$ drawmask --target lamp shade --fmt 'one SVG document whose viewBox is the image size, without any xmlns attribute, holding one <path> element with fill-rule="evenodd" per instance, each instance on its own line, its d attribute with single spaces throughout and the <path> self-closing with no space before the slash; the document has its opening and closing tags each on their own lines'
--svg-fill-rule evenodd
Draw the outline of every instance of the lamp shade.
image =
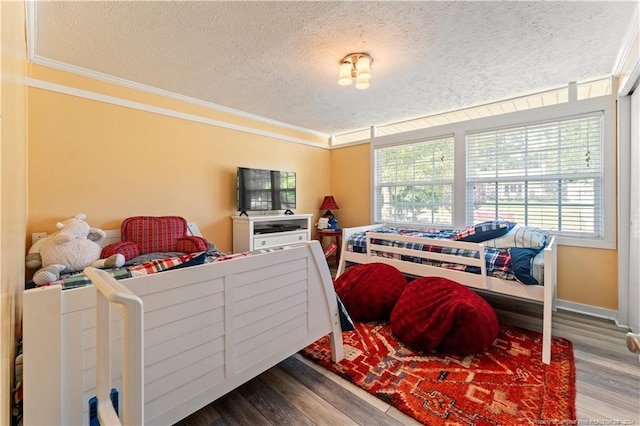
<svg viewBox="0 0 640 426">
<path fill-rule="evenodd" d="M 350 85 L 352 81 L 352 74 L 351 76 L 352 64 L 349 62 L 344 61 L 341 65 L 340 70 L 339 84 L 342 85 Z"/>
<path fill-rule="evenodd" d="M 358 89 L 365 89 L 369 87 L 369 80 L 366 78 L 365 78 L 358 76 L 356 80 L 356 85 L 354 86 Z"/>
<path fill-rule="evenodd" d="M 371 78 L 371 59 L 367 56 L 363 55 L 358 57 L 356 65 L 357 71 L 356 76 L 359 78 L 363 78 L 367 79 Z"/>
<path fill-rule="evenodd" d="M 325 196 L 322 203 L 320 207 L 320 210 L 332 210 L 330 209 L 338 210 L 339 208 L 333 196 L 329 195 L 331 196 Z"/>
</svg>

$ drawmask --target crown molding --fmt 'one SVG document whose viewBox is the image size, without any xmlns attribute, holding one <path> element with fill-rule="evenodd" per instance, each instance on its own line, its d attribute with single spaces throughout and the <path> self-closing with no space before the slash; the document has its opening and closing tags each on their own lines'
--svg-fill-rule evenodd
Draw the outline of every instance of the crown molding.
<svg viewBox="0 0 640 426">
<path fill-rule="evenodd" d="M 314 143 L 301 139 L 249 127 L 234 124 L 168 109 L 115 97 L 76 88 L 36 79 L 29 77 L 27 81 L 28 86 L 96 101 L 171 117 L 200 123 L 228 129 L 272 138 L 305 145 L 323 149 L 328 149 L 330 147 Z"/>
<path fill-rule="evenodd" d="M 619 77 L 623 70 L 624 65 L 631 53 L 631 49 L 638 35 L 640 24 L 640 4 L 635 10 L 617 54 L 612 71 L 612 75 L 615 77 Z"/>
<path fill-rule="evenodd" d="M 638 60 L 633 68 L 630 72 L 628 77 L 624 83 L 619 87 L 618 94 L 621 96 L 625 96 L 629 95 L 637 88 L 640 83 L 640 60 Z"/>
<path fill-rule="evenodd" d="M 188 96 L 142 84 L 110 75 L 94 71 L 57 61 L 41 57 L 36 54 L 31 61 L 35 64 L 44 66 L 98 80 L 144 92 L 161 96 L 217 111 L 227 113 L 257 121 L 267 124 L 302 132 L 328 139 L 329 135 L 324 133 L 271 119 L 212 103 Z"/>
<path fill-rule="evenodd" d="M 339 149 L 343 148 L 356 146 L 358 145 L 371 144 L 371 139 L 365 139 L 363 140 L 348 142 L 339 144 L 331 145 L 330 149 L 332 150 L 335 149 Z"/>
</svg>

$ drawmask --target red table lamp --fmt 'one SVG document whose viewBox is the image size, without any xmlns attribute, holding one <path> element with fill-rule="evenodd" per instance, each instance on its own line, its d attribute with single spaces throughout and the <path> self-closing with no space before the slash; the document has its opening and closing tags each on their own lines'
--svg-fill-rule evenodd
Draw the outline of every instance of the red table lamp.
<svg viewBox="0 0 640 426">
<path fill-rule="evenodd" d="M 327 209 L 323 217 L 332 217 L 334 216 L 331 211 L 331 209 L 338 210 L 339 208 L 333 196 L 329 195 L 330 196 L 325 196 L 319 210 L 323 210 Z"/>
</svg>

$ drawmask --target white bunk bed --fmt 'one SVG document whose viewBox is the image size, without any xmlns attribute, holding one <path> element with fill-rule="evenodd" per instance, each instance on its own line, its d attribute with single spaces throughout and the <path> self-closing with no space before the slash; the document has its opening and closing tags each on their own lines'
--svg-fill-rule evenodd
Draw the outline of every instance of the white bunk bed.
<svg viewBox="0 0 640 426">
<path fill-rule="evenodd" d="M 320 245 L 316 240 L 274 251 L 118 281 L 142 300 L 144 308 L 144 406 L 143 417 L 148 424 L 172 424 L 194 412 L 327 334 L 331 335 L 334 361 L 342 360 L 343 352 L 339 314 L 331 276 Z M 96 288 L 92 286 L 63 290 L 58 285 L 24 291 L 23 327 L 24 371 L 24 424 L 89 424 L 88 401 L 96 395 Z M 113 314 L 111 382 L 122 390 L 123 380 L 122 318 Z"/>
<path fill-rule="evenodd" d="M 447 278 L 472 288 L 543 303 L 543 343 L 542 362 L 549 365 L 551 358 L 551 345 L 552 311 L 556 311 L 557 287 L 556 267 L 557 257 L 555 237 L 550 237 L 543 250 L 544 266 L 544 285 L 525 285 L 516 281 L 508 280 L 487 275 L 483 244 L 442 239 L 417 237 L 374 232 L 388 225 L 376 224 L 350 228 L 343 228 L 341 253 L 337 276 L 344 272 L 348 262 L 359 264 L 378 262 L 392 265 L 404 273 L 416 276 L 437 276 Z M 391 240 L 406 243 L 479 251 L 479 258 L 458 256 L 454 255 L 371 243 L 375 239 Z M 403 255 L 426 260 L 479 267 L 480 274 L 445 268 L 399 259 Z M 366 253 L 348 251 L 348 243 L 352 235 L 366 232 Z"/>
</svg>

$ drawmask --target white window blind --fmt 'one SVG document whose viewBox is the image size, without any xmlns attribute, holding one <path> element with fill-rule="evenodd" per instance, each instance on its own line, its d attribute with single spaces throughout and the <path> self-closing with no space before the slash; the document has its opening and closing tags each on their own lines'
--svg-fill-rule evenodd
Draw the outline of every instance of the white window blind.
<svg viewBox="0 0 640 426">
<path fill-rule="evenodd" d="M 603 113 L 598 113 L 543 123 L 466 135 L 467 223 L 475 223 L 486 220 L 503 219 L 523 224 L 549 229 L 568 236 L 590 237 L 601 238 L 603 234 Z"/>
<path fill-rule="evenodd" d="M 374 218 L 376 222 L 410 223 L 417 224 L 452 225 L 453 219 L 454 145 L 453 136 L 442 139 L 423 141 L 387 147 L 374 148 Z"/>
</svg>

